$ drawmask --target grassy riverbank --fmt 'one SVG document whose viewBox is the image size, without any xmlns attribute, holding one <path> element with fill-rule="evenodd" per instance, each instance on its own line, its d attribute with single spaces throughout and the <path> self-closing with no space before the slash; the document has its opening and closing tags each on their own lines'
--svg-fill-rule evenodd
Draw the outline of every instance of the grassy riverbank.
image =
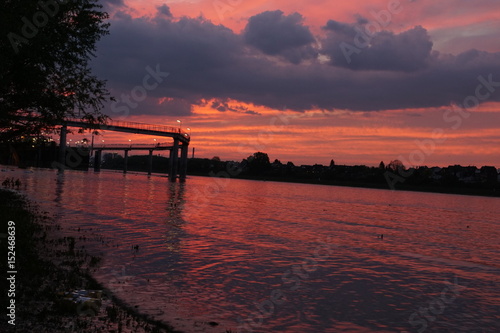
<svg viewBox="0 0 500 333">
<path fill-rule="evenodd" d="M 170 326 L 142 315 L 114 297 L 112 291 L 107 290 L 89 274 L 99 263 L 101 258 L 89 255 L 85 250 L 77 246 L 74 238 L 60 235 L 61 226 L 18 193 L 12 190 L 0 189 L 0 210 L 1 214 L 0 245 L 0 268 L 2 275 L 11 270 L 7 265 L 8 248 L 7 227 L 9 221 L 14 221 L 15 228 L 15 290 L 6 278 L 2 278 L 0 284 L 2 291 L 0 332 L 90 332 L 177 332 Z M 92 295 L 93 299 L 84 303 L 77 304 L 67 299 L 71 292 L 84 290 Z M 15 321 L 8 317 L 6 311 L 12 299 L 15 303 Z M 11 290 L 11 296 L 7 296 Z"/>
</svg>

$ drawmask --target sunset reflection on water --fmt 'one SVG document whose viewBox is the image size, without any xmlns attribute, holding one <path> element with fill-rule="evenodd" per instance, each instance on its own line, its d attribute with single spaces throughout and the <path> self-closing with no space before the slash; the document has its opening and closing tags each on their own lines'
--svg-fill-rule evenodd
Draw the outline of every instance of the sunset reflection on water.
<svg viewBox="0 0 500 333">
<path fill-rule="evenodd" d="M 63 176 L 51 171 L 35 170 L 33 174 L 17 171 L 29 195 L 57 217 L 66 233 L 87 236 L 87 241 L 80 241 L 88 250 L 103 254 L 103 263 L 96 276 L 130 304 L 187 332 L 237 332 L 392 332 L 399 331 L 454 332 L 458 331 L 491 332 L 500 330 L 500 241 L 500 199 L 481 197 L 241 180 L 233 179 L 219 183 L 213 178 L 191 177 L 184 183 L 169 183 L 165 177 L 138 174 L 66 172 Z"/>
</svg>

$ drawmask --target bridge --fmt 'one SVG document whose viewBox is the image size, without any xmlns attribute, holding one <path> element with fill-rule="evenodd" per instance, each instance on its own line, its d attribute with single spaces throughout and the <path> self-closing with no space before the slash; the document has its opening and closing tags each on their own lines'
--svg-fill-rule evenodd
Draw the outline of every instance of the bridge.
<svg viewBox="0 0 500 333">
<path fill-rule="evenodd" d="M 96 151 L 94 158 L 94 170 L 99 172 L 101 162 L 102 150 L 123 150 L 125 154 L 125 161 L 124 172 L 127 172 L 127 166 L 128 152 L 131 150 L 149 150 L 149 174 L 151 174 L 152 156 L 153 151 L 158 150 L 170 150 L 169 167 L 168 173 L 170 181 L 174 181 L 178 176 L 181 180 L 186 179 L 188 150 L 190 139 L 190 135 L 179 128 L 175 127 L 160 125 L 156 125 L 134 122 L 114 121 L 110 120 L 103 124 L 92 124 L 85 122 L 80 119 L 66 119 L 62 125 L 60 137 L 60 165 L 64 168 L 66 159 L 66 151 L 67 127 L 74 127 L 99 130 L 105 130 L 130 133 L 165 137 L 169 137 L 173 138 L 173 144 L 169 145 L 162 143 L 147 145 L 93 145 L 90 147 L 91 151 Z"/>
<path fill-rule="evenodd" d="M 94 144 L 90 146 L 93 150 L 129 150 L 127 151 L 134 150 L 171 150 L 173 146 L 169 143 L 142 144 L 107 144 L 101 143 L 103 144 Z M 80 144 L 76 147 L 84 147 L 89 148 L 88 144 Z"/>
</svg>

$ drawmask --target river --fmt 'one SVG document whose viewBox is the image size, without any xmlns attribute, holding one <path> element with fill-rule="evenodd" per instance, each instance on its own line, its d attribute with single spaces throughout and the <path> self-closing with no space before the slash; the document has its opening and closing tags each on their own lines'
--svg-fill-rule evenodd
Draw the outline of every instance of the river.
<svg viewBox="0 0 500 333">
<path fill-rule="evenodd" d="M 70 171 L 59 174 L 53 170 L 21 170 L 4 167 L 0 180 L 6 177 L 20 178 L 22 191 L 57 218 L 65 233 L 77 237 L 77 245 L 101 255 L 103 260 L 95 276 L 127 303 L 186 332 L 500 332 L 500 199 L 484 197 L 230 179 L 190 176 L 185 183 L 171 183 L 161 175 L 127 174 L 105 171 L 99 173 Z"/>
</svg>

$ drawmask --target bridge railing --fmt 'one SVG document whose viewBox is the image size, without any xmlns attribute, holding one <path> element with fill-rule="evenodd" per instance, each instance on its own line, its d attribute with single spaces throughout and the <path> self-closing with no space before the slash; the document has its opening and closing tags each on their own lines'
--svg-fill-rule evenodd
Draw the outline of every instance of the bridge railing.
<svg viewBox="0 0 500 333">
<path fill-rule="evenodd" d="M 143 148 L 150 149 L 154 148 L 171 147 L 172 143 L 168 142 L 170 143 L 164 142 L 166 143 L 159 143 L 149 144 L 145 143 L 141 144 L 95 144 L 92 146 L 94 149 L 109 148 Z M 91 145 L 87 144 L 86 146 L 90 147 Z"/>
<path fill-rule="evenodd" d="M 88 143 L 74 143 L 72 144 L 78 147 L 86 147 L 90 148 L 90 147 L 102 149 L 100 148 L 145 148 L 149 149 L 150 148 L 154 148 L 171 147 L 173 143 L 169 142 L 155 143 L 147 143 L 125 144 L 114 144 L 98 143 L 94 143 L 93 146 L 90 142 Z M 73 145 L 69 145 L 67 146 L 71 146 Z"/>
<path fill-rule="evenodd" d="M 104 127 L 118 127 L 143 130 L 167 133 L 177 133 L 182 135 L 187 138 L 190 137 L 188 133 L 181 130 L 181 128 L 172 126 L 147 124 L 136 122 L 129 122 L 112 120 L 108 120 L 103 126 Z M 68 118 L 67 121 L 70 122 L 83 123 L 81 119 L 75 118 Z M 102 126 L 98 125 L 103 129 Z"/>
</svg>

